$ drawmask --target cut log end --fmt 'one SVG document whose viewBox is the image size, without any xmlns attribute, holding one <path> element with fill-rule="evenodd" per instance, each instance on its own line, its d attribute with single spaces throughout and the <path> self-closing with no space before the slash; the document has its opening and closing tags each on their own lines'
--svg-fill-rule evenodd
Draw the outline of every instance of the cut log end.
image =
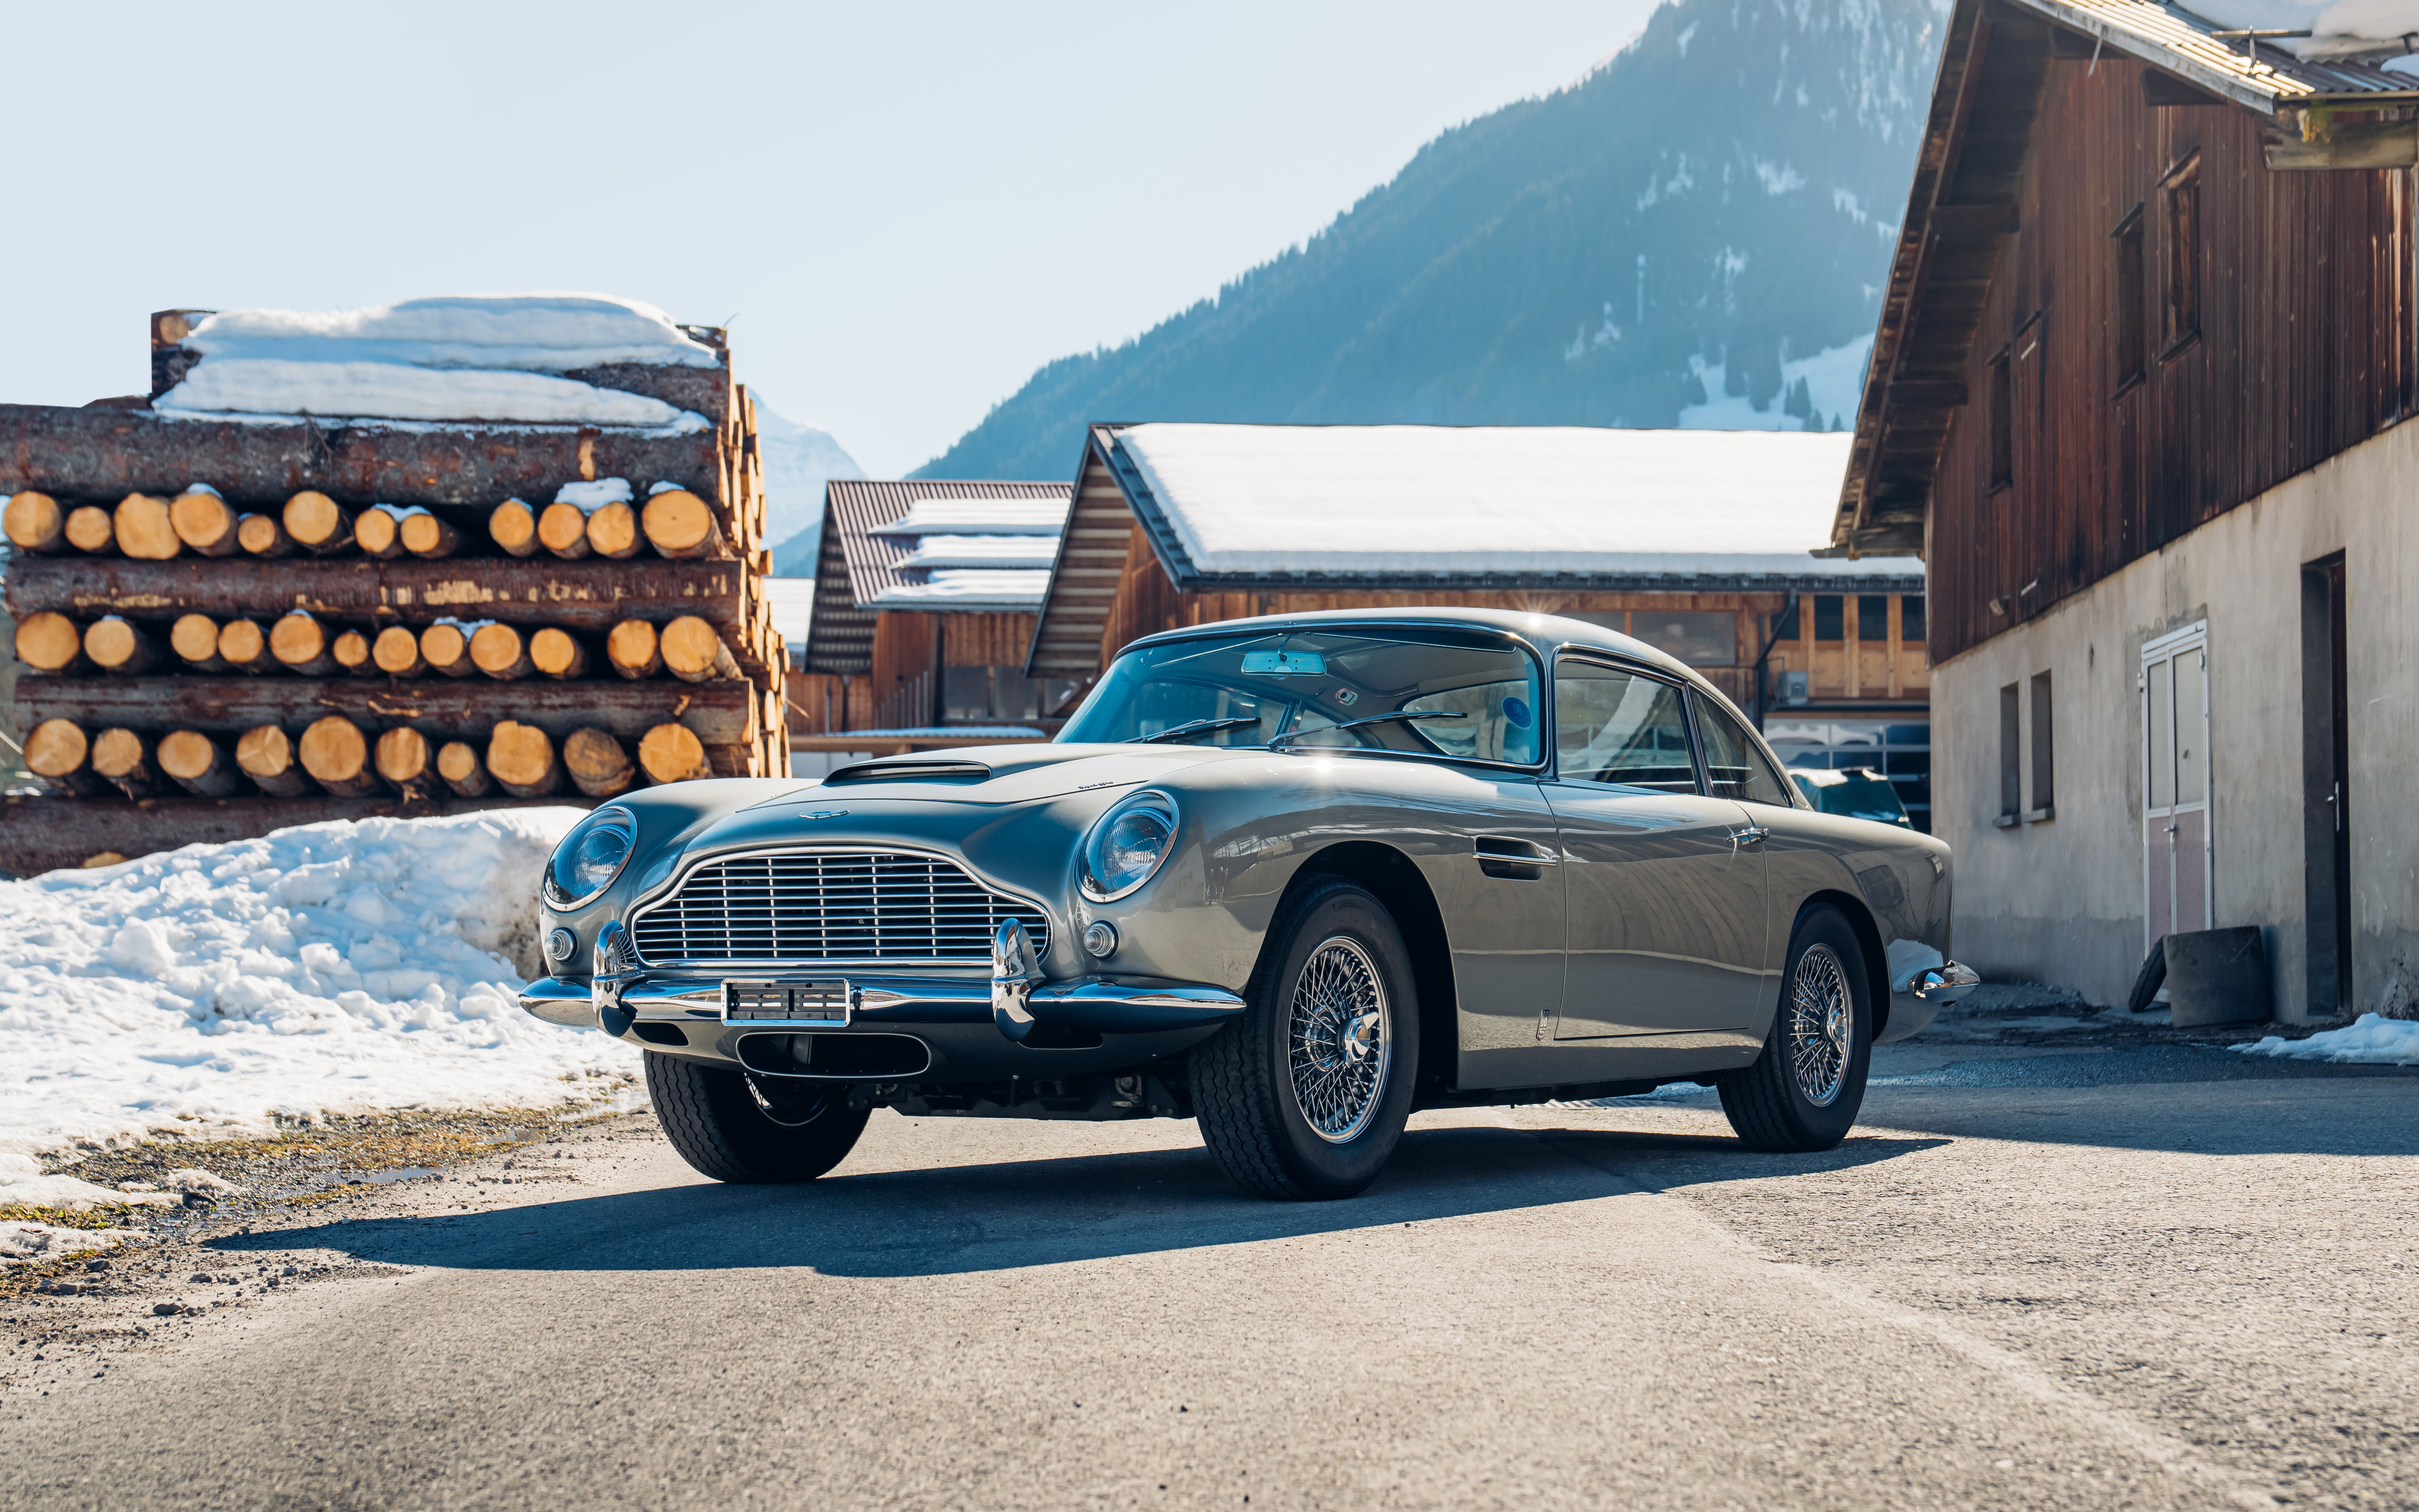
<svg viewBox="0 0 2419 1512">
<path fill-rule="evenodd" d="M 113 513 L 113 529 L 118 552 L 133 560 L 171 560 L 183 552 L 183 544 L 173 527 L 167 500 L 139 492 L 127 495 Z"/>
<path fill-rule="evenodd" d="M 498 680 L 516 680 L 532 675 L 535 669 L 529 653 L 527 640 L 516 627 L 501 624 L 489 624 L 480 627 L 470 640 L 470 657 L 479 671 Z"/>
<path fill-rule="evenodd" d="M 530 639 L 528 656 L 538 673 L 553 679 L 576 679 L 585 675 L 588 666 L 588 653 L 579 639 L 559 628 L 549 626 L 540 629 Z"/>
<path fill-rule="evenodd" d="M 638 773 L 622 743 L 608 732 L 593 728 L 575 730 L 563 744 L 562 763 L 576 787 L 585 795 L 601 798 L 614 796 L 629 789 L 637 780 Z"/>
<path fill-rule="evenodd" d="M 324 493 L 306 489 L 290 496 L 280 514 L 285 532 L 302 549 L 320 555 L 337 554 L 353 548 L 353 517 Z"/>
<path fill-rule="evenodd" d="M 206 733 L 191 730 L 177 730 L 162 737 L 156 750 L 156 763 L 172 782 L 199 797 L 230 797 L 245 792 L 248 787 L 227 748 Z"/>
<path fill-rule="evenodd" d="M 314 721 L 304 732 L 298 745 L 298 758 L 304 771 L 324 789 L 336 796 L 363 796 L 379 791 L 380 784 L 370 762 L 369 741 L 360 727 L 345 717 L 331 715 Z"/>
<path fill-rule="evenodd" d="M 653 782 L 665 783 L 707 778 L 713 775 L 703 745 L 692 731 L 677 723 L 662 723 L 649 730 L 639 744 L 638 763 Z"/>
<path fill-rule="evenodd" d="M 55 717 L 38 724 L 25 739 L 23 749 L 26 767 L 37 776 L 52 781 L 68 781 L 76 774 L 89 770 L 90 741 L 85 731 L 71 720 Z"/>
<path fill-rule="evenodd" d="M 379 631 L 371 648 L 372 662 L 377 671 L 394 677 L 419 677 L 427 671 L 427 664 L 421 651 L 420 638 L 408 628 L 400 625 L 391 625 Z"/>
<path fill-rule="evenodd" d="M 160 785 L 152 765 L 151 751 L 143 737 L 130 729 L 115 728 L 102 731 L 92 740 L 90 764 L 93 774 L 131 799 L 155 795 Z"/>
<path fill-rule="evenodd" d="M 428 626 L 418 636 L 421 655 L 428 666 L 442 675 L 459 677 L 477 675 L 479 669 L 470 656 L 470 637 L 457 625 L 439 624 Z"/>
<path fill-rule="evenodd" d="M 624 678 L 642 679 L 654 676 L 663 669 L 658 634 L 652 623 L 637 620 L 624 620 L 615 625 L 609 633 L 606 647 L 607 659 L 616 673 Z"/>
<path fill-rule="evenodd" d="M 724 542 L 713 509 L 701 498 L 688 490 L 673 488 L 654 495 L 645 503 L 641 523 L 646 539 L 661 556 L 678 560 L 692 560 L 718 554 Z"/>
<path fill-rule="evenodd" d="M 465 742 L 455 741 L 444 744 L 438 753 L 436 764 L 439 778 L 458 796 L 469 797 L 485 796 L 495 791 L 494 782 L 485 767 L 475 748 Z"/>
<path fill-rule="evenodd" d="M 295 610 L 279 617 L 269 632 L 270 653 L 278 663 L 298 675 L 327 676 L 339 670 L 331 647 L 332 637 L 324 625 L 306 611 Z"/>
<path fill-rule="evenodd" d="M 237 531 L 239 544 L 246 553 L 262 558 L 280 558 L 293 555 L 298 548 L 275 517 L 247 513 L 239 519 Z"/>
<path fill-rule="evenodd" d="M 553 743 L 543 730 L 508 720 L 496 725 L 491 733 L 486 757 L 486 767 L 499 785 L 514 796 L 527 798 L 546 796 L 556 791 L 562 772 Z"/>
<path fill-rule="evenodd" d="M 379 777 L 408 794 L 416 790 L 426 791 L 433 783 L 431 748 L 425 735 L 408 726 L 399 726 L 381 734 L 375 747 L 375 764 Z"/>
<path fill-rule="evenodd" d="M 660 634 L 659 644 L 664 665 L 675 676 L 689 683 L 739 678 L 741 673 L 734 657 L 711 623 L 692 614 L 675 618 Z"/>
<path fill-rule="evenodd" d="M 375 676 L 378 671 L 371 660 L 371 640 L 361 631 L 348 629 L 337 634 L 331 647 L 331 655 L 340 670 L 348 674 L 358 676 Z"/>
<path fill-rule="evenodd" d="M 457 551 L 461 543 L 460 534 L 453 526 L 433 515 L 424 513 L 405 517 L 399 523 L 398 533 L 403 548 L 411 555 L 425 559 L 439 559 L 450 557 Z"/>
<path fill-rule="evenodd" d="M 406 554 L 400 536 L 400 522 L 394 515 L 382 508 L 371 508 L 361 513 L 353 522 L 353 543 L 362 554 L 378 559 L 393 559 Z"/>
<path fill-rule="evenodd" d="M 16 625 L 14 640 L 16 657 L 24 665 L 43 673 L 69 674 L 81 670 L 85 656 L 84 638 L 73 621 L 63 614 L 45 610 L 26 617 Z"/>
<path fill-rule="evenodd" d="M 218 494 L 194 490 L 179 496 L 169 504 L 170 522 L 175 533 L 187 548 L 206 557 L 223 557 L 239 549 L 239 523 L 238 514 Z"/>
<path fill-rule="evenodd" d="M 0 531 L 15 549 L 30 552 L 46 553 L 67 550 L 66 514 L 52 495 L 36 490 L 24 490 L 11 495 L 0 518 Z"/>
<path fill-rule="evenodd" d="M 116 550 L 114 524 L 110 511 L 96 505 L 83 505 L 69 512 L 63 531 L 69 543 L 75 550 L 89 554 L 110 554 Z"/>
<path fill-rule="evenodd" d="M 270 655 L 268 632 L 256 622 L 248 619 L 230 620 L 220 627 L 218 637 L 218 655 L 228 667 L 239 672 L 256 674 L 279 670 L 279 663 Z"/>
<path fill-rule="evenodd" d="M 629 502 L 611 502 L 599 507 L 586 518 L 586 536 L 593 554 L 611 559 L 626 560 L 639 554 L 642 545 L 638 514 Z"/>
<path fill-rule="evenodd" d="M 85 632 L 84 646 L 85 656 L 103 672 L 116 675 L 137 675 L 149 671 L 162 660 L 157 642 L 150 636 L 118 615 L 109 615 L 96 621 Z"/>
<path fill-rule="evenodd" d="M 588 517 L 575 505 L 559 501 L 547 506 L 538 517 L 537 535 L 540 545 L 558 558 L 576 559 L 586 557 L 592 549 L 587 535 Z"/>
<path fill-rule="evenodd" d="M 174 623 L 170 634 L 170 645 L 175 654 L 192 668 L 215 671 L 222 665 L 218 656 L 219 625 L 208 616 L 196 612 L 180 615 Z"/>
<path fill-rule="evenodd" d="M 536 512 L 526 502 L 517 499 L 510 499 L 496 506 L 488 517 L 488 530 L 492 543 L 505 554 L 517 558 L 533 555 L 540 548 Z"/>
</svg>

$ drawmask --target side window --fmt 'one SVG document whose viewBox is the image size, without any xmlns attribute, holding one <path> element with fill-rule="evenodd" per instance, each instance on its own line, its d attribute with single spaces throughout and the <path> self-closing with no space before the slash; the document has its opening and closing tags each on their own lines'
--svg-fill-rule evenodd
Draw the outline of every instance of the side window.
<svg viewBox="0 0 2419 1512">
<path fill-rule="evenodd" d="M 1568 659 L 1556 663 L 1556 735 L 1560 776 L 1565 780 L 1612 783 L 1672 793 L 1696 793 L 1697 783 L 1679 690 L 1655 679 L 1608 666 Z"/>
<path fill-rule="evenodd" d="M 1705 761 L 1714 796 L 1793 808 L 1791 789 L 1773 768 L 1747 732 L 1728 711 L 1700 697 L 1693 700 L 1705 747 Z"/>
</svg>

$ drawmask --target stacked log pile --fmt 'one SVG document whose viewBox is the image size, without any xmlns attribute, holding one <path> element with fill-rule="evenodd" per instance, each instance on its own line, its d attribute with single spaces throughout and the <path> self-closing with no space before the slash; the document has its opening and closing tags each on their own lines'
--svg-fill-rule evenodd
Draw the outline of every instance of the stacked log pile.
<svg viewBox="0 0 2419 1512">
<path fill-rule="evenodd" d="M 114 852 L 127 856 L 325 818 L 448 811 L 512 802 L 593 803 L 646 783 L 788 773 L 783 649 L 760 583 L 769 565 L 753 406 L 730 374 L 721 368 L 618 366 L 571 376 L 665 399 L 710 422 L 691 433 L 557 425 L 174 419 L 132 399 L 74 409 L 0 405 L 0 493 L 6 493 L 7 606 L 16 624 L 18 741 L 53 796 L 9 798 L 0 816 L 0 871 L 23 873 Z M 155 393 L 176 379 L 186 311 L 154 316 Z"/>
</svg>

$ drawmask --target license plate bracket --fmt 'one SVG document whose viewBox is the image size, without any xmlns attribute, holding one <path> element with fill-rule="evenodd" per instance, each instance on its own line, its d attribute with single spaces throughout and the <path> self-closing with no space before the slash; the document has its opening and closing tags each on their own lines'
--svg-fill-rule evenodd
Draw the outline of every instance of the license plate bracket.
<svg viewBox="0 0 2419 1512">
<path fill-rule="evenodd" d="M 841 1029 L 849 1025 L 855 999 L 850 982 L 841 979 L 730 979 L 722 982 L 721 1017 L 726 1026 Z"/>
</svg>

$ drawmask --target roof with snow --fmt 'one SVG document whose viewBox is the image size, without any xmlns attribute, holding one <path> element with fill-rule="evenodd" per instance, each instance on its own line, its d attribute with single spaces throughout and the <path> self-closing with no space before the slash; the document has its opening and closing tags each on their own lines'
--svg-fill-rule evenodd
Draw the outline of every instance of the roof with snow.
<svg viewBox="0 0 2419 1512">
<path fill-rule="evenodd" d="M 810 641 L 816 582 L 813 578 L 787 578 L 768 577 L 760 580 L 760 587 L 770 606 L 775 628 L 793 656 L 803 650 Z"/>
<path fill-rule="evenodd" d="M 1040 606 L 1071 494 L 1071 485 L 1057 482 L 832 480 L 826 485 L 824 517 L 805 671 L 855 675 L 870 671 L 876 614 L 885 610 L 1032 613 Z"/>
<path fill-rule="evenodd" d="M 2193 0 L 2189 8 L 2145 0 L 2008 0 L 2011 5 L 2069 28 L 2103 48 L 2150 63 L 2214 95 L 2266 113 L 2348 96 L 2374 104 L 2379 94 L 2419 94 L 2419 9 L 2403 0 Z"/>
</svg>

